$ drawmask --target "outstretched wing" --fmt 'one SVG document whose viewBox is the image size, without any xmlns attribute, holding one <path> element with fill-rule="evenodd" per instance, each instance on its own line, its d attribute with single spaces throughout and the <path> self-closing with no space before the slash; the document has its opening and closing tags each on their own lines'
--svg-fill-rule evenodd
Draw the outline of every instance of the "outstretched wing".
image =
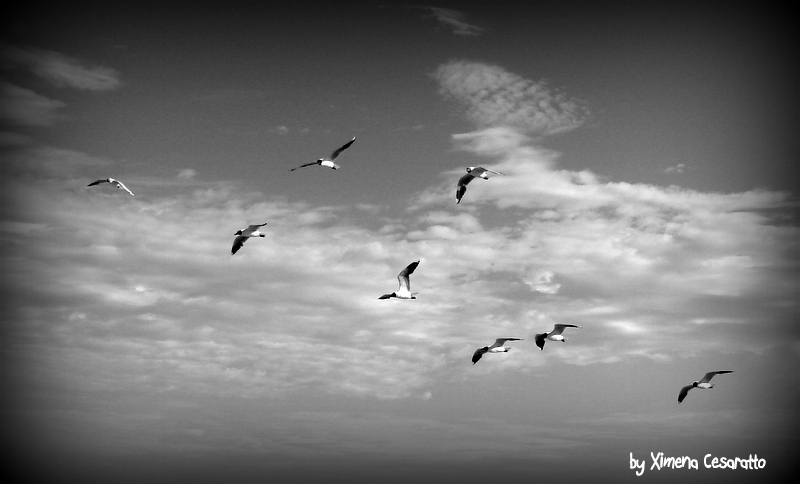
<svg viewBox="0 0 800 484">
<path fill-rule="evenodd" d="M 417 267 L 421 261 L 415 261 L 402 270 L 398 275 L 399 285 L 401 289 L 405 288 L 406 290 L 410 291 L 410 284 L 409 275 L 412 274 Z"/>
<path fill-rule="evenodd" d="M 317 162 L 310 162 L 312 163 L 307 163 L 294 168 L 290 169 L 290 171 L 294 171 L 300 168 L 316 165 L 320 164 Z"/>
<path fill-rule="evenodd" d="M 336 159 L 341 152 L 348 148 L 353 144 L 356 139 L 356 137 L 354 137 L 354 138 L 336 150 L 331 154 L 330 159 L 332 161 Z"/>
<path fill-rule="evenodd" d="M 682 388 L 679 394 L 678 399 L 678 403 L 680 403 L 684 400 L 688 393 L 693 387 L 693 385 L 687 385 Z"/>
<path fill-rule="evenodd" d="M 459 204 L 462 198 L 466 191 L 466 186 L 462 185 L 457 186 L 456 194 L 457 204 Z"/>
<path fill-rule="evenodd" d="M 545 346 L 546 338 L 547 333 L 542 333 L 540 334 L 536 334 L 535 337 L 535 344 L 541 349 L 539 350 L 543 350 L 544 346 Z"/>
<path fill-rule="evenodd" d="M 232 248 L 231 255 L 233 255 L 239 251 L 246 241 L 248 237 L 242 236 L 237 236 L 234 240 Z"/>
<path fill-rule="evenodd" d="M 117 180 L 115 180 L 115 184 L 118 186 L 116 187 L 124 190 L 130 194 L 132 196 L 134 196 L 133 192 L 126 187 L 121 181 Z"/>
<path fill-rule="evenodd" d="M 555 324 L 553 330 L 548 334 L 551 335 L 557 335 L 562 334 L 565 329 L 570 327 L 575 328 L 580 328 L 582 327 L 577 325 L 571 324 Z"/>
<path fill-rule="evenodd" d="M 471 174 L 478 177 L 484 178 L 488 178 L 489 174 L 496 175 L 504 175 L 503 173 L 496 171 L 484 168 L 479 166 L 472 169 Z"/>
<path fill-rule="evenodd" d="M 257 229 L 266 225 L 268 224 L 266 223 L 262 223 L 264 224 L 256 225 L 249 225 L 247 230 L 250 232 L 256 231 Z"/>
<path fill-rule="evenodd" d="M 471 173 L 467 173 L 469 174 L 464 175 L 459 179 L 458 184 L 459 187 L 465 186 L 471 182 L 475 177 Z"/>
<path fill-rule="evenodd" d="M 101 183 L 106 183 L 109 181 L 106 179 L 101 179 L 91 183 L 88 185 L 86 186 L 95 186 Z"/>
<path fill-rule="evenodd" d="M 701 383 L 706 383 L 710 381 L 715 375 L 720 374 L 732 373 L 734 371 L 728 370 L 723 370 L 721 371 L 714 371 L 706 373 L 703 378 L 698 382 Z"/>
<path fill-rule="evenodd" d="M 479 349 L 475 351 L 472 357 L 472 360 L 473 364 L 477 363 L 481 358 L 484 352 L 482 348 L 479 348 Z"/>
<path fill-rule="evenodd" d="M 497 175 L 504 176 L 504 173 L 499 172 L 494 170 L 486 169 L 485 168 L 485 172 L 493 175 Z"/>
<path fill-rule="evenodd" d="M 471 182 L 475 177 L 468 173 L 460 178 L 457 185 L 456 194 L 457 204 L 459 204 L 462 198 L 466 191 L 466 185 Z"/>
<path fill-rule="evenodd" d="M 491 346 L 492 348 L 497 347 L 502 347 L 506 341 L 518 341 L 521 339 L 519 338 L 497 338 L 494 344 Z"/>
</svg>

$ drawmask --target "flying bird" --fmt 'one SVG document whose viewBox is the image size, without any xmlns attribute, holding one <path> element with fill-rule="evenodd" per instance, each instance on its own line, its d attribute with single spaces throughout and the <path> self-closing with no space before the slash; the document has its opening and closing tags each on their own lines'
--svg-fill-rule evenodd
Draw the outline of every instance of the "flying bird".
<svg viewBox="0 0 800 484">
<path fill-rule="evenodd" d="M 317 161 L 305 164 L 292 169 L 289 171 L 293 171 L 300 168 L 316 165 L 324 166 L 335 170 L 341 167 L 333 162 L 341 153 L 343 151 L 348 148 L 353 144 L 357 137 L 354 138 L 339 148 L 332 152 L 332 154 L 328 157 L 319 158 Z"/>
<path fill-rule="evenodd" d="M 234 235 L 237 237 L 234 240 L 231 252 L 231 255 L 233 255 L 239 251 L 249 237 L 265 237 L 265 234 L 261 233 L 258 229 L 268 224 L 264 223 L 259 225 L 250 225 L 245 229 L 238 230 Z"/>
<path fill-rule="evenodd" d="M 418 260 L 410 264 L 399 273 L 397 277 L 399 283 L 399 287 L 398 291 L 380 296 L 379 299 L 386 299 L 394 297 L 401 299 L 416 299 L 416 293 L 410 292 L 410 281 L 409 277 L 421 262 Z"/>
<path fill-rule="evenodd" d="M 101 179 L 93 182 L 88 185 L 89 187 L 101 184 L 102 183 L 109 183 L 113 185 L 118 189 L 124 190 L 132 196 L 134 196 L 133 192 L 132 192 L 120 181 L 110 177 L 105 179 Z"/>
<path fill-rule="evenodd" d="M 503 173 L 481 167 L 466 167 L 467 174 L 459 179 L 456 192 L 457 204 L 459 204 L 466 191 L 466 185 L 470 183 L 474 178 L 479 177 L 483 179 L 488 179 L 490 174 L 495 175 L 503 175 Z"/>
<path fill-rule="evenodd" d="M 490 346 L 485 346 L 476 350 L 472 356 L 472 360 L 473 364 L 477 363 L 485 353 L 499 353 L 508 352 L 511 348 L 504 347 L 504 343 L 508 341 L 518 341 L 522 339 L 518 338 L 499 338 Z"/>
<path fill-rule="evenodd" d="M 713 388 L 714 384 L 709 383 L 710 381 L 715 375 L 720 374 L 732 373 L 732 370 L 722 370 L 720 371 L 714 371 L 706 373 L 700 380 L 694 382 L 690 385 L 684 386 L 681 390 L 678 397 L 678 403 L 680 404 L 685 398 L 690 390 L 694 388 L 707 389 Z"/>
<path fill-rule="evenodd" d="M 535 334 L 535 342 L 538 347 L 543 350 L 545 344 L 545 340 L 558 341 L 565 342 L 566 340 L 562 334 L 565 329 L 570 327 L 575 328 L 583 328 L 577 325 L 571 324 L 555 324 L 552 331 L 539 334 Z"/>
</svg>

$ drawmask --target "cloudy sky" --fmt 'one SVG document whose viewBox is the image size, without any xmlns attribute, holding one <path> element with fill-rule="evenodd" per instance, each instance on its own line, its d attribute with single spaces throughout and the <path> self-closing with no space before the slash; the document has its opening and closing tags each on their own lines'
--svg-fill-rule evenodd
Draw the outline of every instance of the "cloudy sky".
<svg viewBox="0 0 800 484">
<path fill-rule="evenodd" d="M 2 349 L 4 449 L 22 475 L 66 482 L 265 482 L 268 478 L 297 482 L 476 482 L 499 477 L 509 482 L 655 482 L 768 479 L 795 469 L 800 383 L 798 179 L 797 51 L 789 14 L 763 4 L 582 2 L 418 4 L 379 2 L 252 7 L 246 3 L 214 6 L 26 4 L 5 6 L 0 54 L 3 298 Z M 422 261 L 412 277 L 413 301 L 377 300 L 397 288 L 397 272 L 414 260 Z M 704 469 L 704 456 L 765 459 L 763 470 Z M 472 182 L 457 206 L 455 184 L 469 166 L 486 166 L 506 175 Z M 678 406 L 679 388 L 716 369 L 731 369 L 711 391 L 695 390 Z M 472 352 L 500 337 L 520 337 L 509 352 L 471 363 Z M 532 340 L 557 322 L 582 325 L 540 351 Z M 237 229 L 266 222 L 266 237 L 248 241 L 234 257 L 229 252 Z M 338 158 L 338 171 L 315 166 L 288 171 L 325 155 L 355 136 L 358 140 Z M 652 469 L 651 454 L 697 459 L 700 469 Z M 105 184 L 89 188 L 87 183 L 110 176 L 123 180 L 136 197 Z M 647 467 L 639 478 L 630 467 L 631 453 Z"/>
</svg>

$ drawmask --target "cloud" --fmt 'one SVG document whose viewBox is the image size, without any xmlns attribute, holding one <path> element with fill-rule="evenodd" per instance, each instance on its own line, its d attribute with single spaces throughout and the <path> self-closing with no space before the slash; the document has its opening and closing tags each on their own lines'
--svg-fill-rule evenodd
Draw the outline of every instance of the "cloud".
<svg viewBox="0 0 800 484">
<path fill-rule="evenodd" d="M 67 104 L 42 96 L 31 90 L 3 82 L 0 85 L 0 101 L 4 107 L 0 110 L 0 118 L 3 122 L 20 126 L 48 126 L 54 124 L 62 116 L 57 112 Z"/>
<path fill-rule="evenodd" d="M 682 163 L 672 166 L 668 167 L 664 170 L 665 172 L 666 173 L 670 173 L 681 174 L 685 171 L 686 165 Z"/>
<path fill-rule="evenodd" d="M 200 396 L 217 395 L 273 401 L 310 391 L 357 398 L 435 400 L 439 385 L 466 379 L 465 364 L 476 375 L 511 371 L 546 373 L 551 360 L 586 367 L 645 358 L 658 363 L 705 353 L 768 352 L 792 333 L 799 310 L 796 295 L 798 227 L 777 223 L 773 217 L 793 208 L 786 194 L 761 190 L 724 194 L 610 181 L 592 172 L 559 169 L 557 153 L 538 146 L 529 125 L 504 123 L 515 116 L 493 112 L 500 124 L 453 136 L 456 146 L 507 174 L 471 184 L 464 202 L 456 208 L 451 192 L 463 169 L 442 172 L 441 181 L 419 192 L 403 207 L 356 204 L 317 206 L 252 192 L 229 180 L 195 183 L 193 168 L 168 178 L 124 177 L 138 197 L 120 196 L 119 191 L 86 189 L 88 172 L 115 171 L 117 163 L 85 153 L 15 141 L 5 157 L 1 236 L 13 285 L 6 283 L 17 315 L 6 329 L 16 358 L 33 355 L 53 363 L 47 374 L 51 384 L 108 395 L 162 395 L 175 405 L 190 405 Z M 470 368 L 469 358 L 477 346 L 494 340 L 500 334 L 525 338 L 508 357 Z M 556 321 L 583 325 L 559 351 L 537 352 L 531 335 L 550 329 Z M 416 301 L 378 301 L 378 296 L 396 288 L 398 270 L 417 258 L 422 261 L 411 279 Z M 267 221 L 266 238 L 249 241 L 236 256 L 229 256 L 235 230 L 255 221 Z"/>
<path fill-rule="evenodd" d="M 197 174 L 196 170 L 192 169 L 181 169 L 177 175 L 177 178 L 183 180 L 193 180 Z"/>
<path fill-rule="evenodd" d="M 442 24 L 450 29 L 455 35 L 470 36 L 479 36 L 484 30 L 483 28 L 467 22 L 466 15 L 462 12 L 457 10 L 438 7 L 424 6 L 414 7 L 424 9 L 431 12 L 432 16 Z"/>
<path fill-rule="evenodd" d="M 0 132 L 0 148 L 17 148 L 23 146 L 30 145 L 34 139 L 32 137 L 23 134 L 10 132 Z"/>
<path fill-rule="evenodd" d="M 96 66 L 88 67 L 80 60 L 72 58 L 57 52 L 30 47 L 22 48 L 11 46 L 5 46 L 2 50 L 2 58 L 6 68 L 21 67 L 28 69 L 37 76 L 46 80 L 55 86 L 62 87 L 66 86 L 83 90 L 98 91 L 114 90 L 121 85 L 118 72 L 108 67 Z"/>
<path fill-rule="evenodd" d="M 550 271 L 542 271 L 537 273 L 530 277 L 525 279 L 525 283 L 529 285 L 531 290 L 546 294 L 556 294 L 561 286 L 561 284 L 555 283 L 553 282 L 554 274 Z"/>
<path fill-rule="evenodd" d="M 568 131 L 576 128 L 584 123 L 588 114 L 579 101 L 567 97 L 548 88 L 544 82 L 535 82 L 511 73 L 500 67 L 478 62 L 452 61 L 439 67 L 432 76 L 439 82 L 441 93 L 457 101 L 466 108 L 468 117 L 480 128 L 510 127 L 527 134 L 550 135 Z"/>
<path fill-rule="evenodd" d="M 289 128 L 283 125 L 272 128 L 268 130 L 270 131 L 269 132 L 280 135 L 281 136 L 285 136 L 289 134 Z"/>
</svg>

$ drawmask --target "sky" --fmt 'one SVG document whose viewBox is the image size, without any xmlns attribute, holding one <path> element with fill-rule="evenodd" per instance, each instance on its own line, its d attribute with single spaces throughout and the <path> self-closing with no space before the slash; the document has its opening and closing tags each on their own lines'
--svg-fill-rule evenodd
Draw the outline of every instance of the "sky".
<svg viewBox="0 0 800 484">
<path fill-rule="evenodd" d="M 797 44 L 787 8 L 753 2 L 492 2 L 410 3 L 367 1 L 283 4 L 225 3 L 4 3 L 0 66 L 2 298 L 3 449 L 19 482 L 375 482 L 675 482 L 754 482 L 795 474 L 800 383 L 798 176 Z M 377 299 L 397 289 L 397 273 L 419 259 L 410 284 L 416 300 Z M 471 182 L 460 204 L 455 204 L 456 183 L 474 165 L 505 174 Z M 753 456 L 765 463 L 760 470 L 705 468 L 714 459 Z M 678 405 L 678 391 L 711 370 L 734 370 L 714 378 L 713 390 L 694 390 Z M 486 355 L 473 366 L 472 352 L 502 337 L 516 337 L 507 353 Z M 297 167 L 325 156 L 355 136 L 357 141 L 336 159 L 341 168 Z M 235 231 L 262 222 L 265 237 L 252 239 L 231 256 Z M 580 325 L 539 350 L 533 338 L 558 323 Z M 654 468 L 657 454 L 695 460 L 697 468 Z M 107 176 L 122 180 L 135 197 L 108 184 L 86 186 Z"/>
</svg>

